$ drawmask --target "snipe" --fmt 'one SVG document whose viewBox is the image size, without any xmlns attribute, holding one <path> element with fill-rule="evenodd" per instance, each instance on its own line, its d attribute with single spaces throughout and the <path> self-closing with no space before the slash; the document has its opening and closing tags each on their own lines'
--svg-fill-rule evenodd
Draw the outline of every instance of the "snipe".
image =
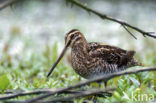
<svg viewBox="0 0 156 103">
<path fill-rule="evenodd" d="M 76 73 L 85 78 L 88 79 L 111 73 L 120 71 L 132 66 L 140 65 L 133 57 L 135 53 L 135 51 L 127 51 L 120 48 L 114 46 L 106 45 L 100 43 L 94 42 L 88 43 L 85 38 L 83 34 L 78 30 L 76 29 L 74 29 L 72 30 L 66 34 L 65 41 L 65 46 L 60 56 L 51 69 L 47 76 L 49 76 L 65 53 L 65 52 L 69 46 L 72 49 L 71 54 L 71 58 L 72 66 Z"/>
</svg>

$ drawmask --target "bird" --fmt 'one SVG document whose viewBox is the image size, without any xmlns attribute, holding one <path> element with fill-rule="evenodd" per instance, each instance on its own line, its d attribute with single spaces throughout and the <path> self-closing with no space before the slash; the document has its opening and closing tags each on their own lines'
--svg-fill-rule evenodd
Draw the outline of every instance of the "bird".
<svg viewBox="0 0 156 103">
<path fill-rule="evenodd" d="M 95 42 L 87 42 L 87 41 L 83 34 L 77 29 L 72 29 L 66 34 L 65 39 L 65 46 L 59 57 L 52 67 L 47 76 L 48 78 L 52 72 L 59 62 L 64 55 L 68 48 L 71 48 L 71 63 L 73 68 L 78 75 L 86 79 L 90 79 L 98 77 L 103 75 L 107 75 L 112 73 L 122 71 L 130 67 L 135 66 L 141 65 L 134 57 L 135 51 L 132 50 L 128 51 L 115 46 L 109 45 L 103 43 Z M 105 82 L 105 86 L 107 86 L 107 82 Z"/>
</svg>

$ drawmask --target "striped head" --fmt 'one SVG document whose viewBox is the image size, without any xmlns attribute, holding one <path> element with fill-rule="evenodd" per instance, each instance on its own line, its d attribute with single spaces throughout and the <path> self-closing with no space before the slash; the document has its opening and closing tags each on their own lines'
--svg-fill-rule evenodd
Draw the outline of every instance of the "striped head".
<svg viewBox="0 0 156 103">
<path fill-rule="evenodd" d="M 85 41 L 85 39 L 83 35 L 79 30 L 75 29 L 74 29 L 70 31 L 66 34 L 65 39 L 65 43 L 66 47 L 71 47 L 76 44 L 82 41 Z"/>
<path fill-rule="evenodd" d="M 86 41 L 83 35 L 79 30 L 75 29 L 72 30 L 66 34 L 65 41 L 65 46 L 63 50 L 62 51 L 62 52 L 57 60 L 54 64 L 50 71 L 49 72 L 47 76 L 49 76 L 57 65 L 61 59 L 64 55 L 68 47 L 74 47 L 72 46 L 78 43 Z"/>
</svg>

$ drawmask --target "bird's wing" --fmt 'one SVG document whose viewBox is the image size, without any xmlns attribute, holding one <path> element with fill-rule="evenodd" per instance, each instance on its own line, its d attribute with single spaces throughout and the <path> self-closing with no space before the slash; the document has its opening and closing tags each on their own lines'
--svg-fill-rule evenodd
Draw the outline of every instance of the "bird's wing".
<svg viewBox="0 0 156 103">
<path fill-rule="evenodd" d="M 135 53 L 135 51 L 127 51 L 117 47 L 103 44 L 94 42 L 90 42 L 92 43 L 89 43 L 89 46 L 88 51 L 90 56 L 93 57 L 100 58 L 106 62 L 110 64 L 114 64 L 118 66 L 118 67 L 126 65 L 133 57 Z"/>
</svg>

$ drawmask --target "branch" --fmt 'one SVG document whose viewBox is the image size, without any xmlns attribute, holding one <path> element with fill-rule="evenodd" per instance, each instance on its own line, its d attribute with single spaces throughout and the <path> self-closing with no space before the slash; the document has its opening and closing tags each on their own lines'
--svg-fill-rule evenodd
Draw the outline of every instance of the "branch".
<svg viewBox="0 0 156 103">
<path fill-rule="evenodd" d="M 90 90 L 80 91 L 76 90 L 78 91 L 67 91 L 68 94 L 68 92 L 74 94 L 71 96 L 63 97 L 65 96 L 61 97 L 55 98 L 51 100 L 45 101 L 38 101 L 38 103 L 51 103 L 55 102 L 53 103 L 58 102 L 73 102 L 74 97 L 75 98 L 87 96 L 92 96 L 90 95 L 95 96 L 102 97 L 111 96 L 112 95 L 112 91 L 113 91 L 117 88 L 108 88 L 103 90 L 102 88 L 101 90 L 97 89 Z M 18 100 L 16 101 L 5 101 L 3 102 L 16 103 L 22 103 L 26 102 L 22 100 Z M 11 98 L 6 98 L 9 99 L 13 99 Z M 7 100 L 5 99 L 4 99 L 2 100 Z"/>
<path fill-rule="evenodd" d="M 0 91 L 0 94 L 11 94 L 23 92 L 25 91 L 21 90 L 6 90 L 4 91 Z"/>
<path fill-rule="evenodd" d="M 1 95 L 0 100 L 3 100 L 15 98 L 21 96 L 32 95 L 36 95 L 48 93 L 55 92 L 56 90 L 56 89 L 42 89 L 38 90 L 34 90 L 29 92 L 25 92 L 15 93 L 15 94 L 12 92 L 11 91 L 12 94 L 6 96 L 2 96 Z M 62 93 L 71 94 L 80 93 L 83 91 L 77 91 L 79 90 L 76 91 L 72 90 L 69 90 L 61 92 Z M 60 89 L 57 89 L 57 91 L 58 90 Z M 7 91 L 7 93 L 8 93 L 8 92 Z"/>
<path fill-rule="evenodd" d="M 110 95 L 108 93 L 109 91 L 114 91 L 115 90 L 114 88 L 108 88 L 103 90 L 96 89 L 96 90 L 88 90 L 88 91 L 85 91 L 81 93 L 78 93 L 72 96 L 68 96 L 68 97 L 60 97 L 60 98 L 56 98 L 49 101 L 44 101 L 44 102 L 43 101 L 41 103 L 64 102 L 64 101 L 69 101 L 69 100 L 72 100 L 76 98 L 79 98 L 79 97 L 84 97 L 84 96 L 91 96 L 91 95 L 99 94 L 99 93 L 106 93 L 106 96 Z M 40 103 L 40 102 L 39 103 Z"/>
<path fill-rule="evenodd" d="M 77 0 L 67 0 L 70 2 L 80 7 L 81 8 L 85 9 L 85 10 L 94 14 L 98 16 L 102 19 L 106 19 L 120 24 L 124 27 L 124 30 L 126 26 L 127 27 L 134 29 L 136 31 L 141 33 L 144 37 L 147 36 L 154 38 L 156 38 L 156 36 L 151 34 L 154 34 L 154 32 L 147 32 L 137 27 L 131 25 L 123 21 L 119 20 L 115 18 L 111 18 L 113 17 L 108 16 L 105 14 L 99 13 L 99 12 L 92 9 L 88 7 L 82 3 Z M 132 35 L 132 33 L 128 32 L 129 33 Z"/>
<path fill-rule="evenodd" d="M 0 10 L 1 10 L 10 5 L 16 2 L 18 0 L 8 0 L 4 2 L 5 3 L 0 4 Z"/>
<path fill-rule="evenodd" d="M 123 25 L 122 25 L 125 30 L 133 37 L 136 39 L 137 39 L 127 28 Z"/>
<path fill-rule="evenodd" d="M 129 69 L 124 71 L 113 73 L 108 75 L 104 75 L 100 77 L 90 80 L 89 80 L 85 82 L 80 83 L 73 86 L 71 86 L 57 90 L 53 92 L 46 94 L 42 96 L 39 96 L 35 98 L 25 101 L 27 103 L 29 103 L 37 101 L 48 97 L 57 93 L 60 93 L 64 91 L 73 89 L 74 88 L 78 88 L 89 84 L 94 82 L 107 81 L 115 77 L 123 75 L 131 74 L 140 73 L 138 72 L 152 71 L 156 71 L 156 67 L 147 68 L 146 66 L 146 68 L 134 69 L 129 70 Z"/>
</svg>

